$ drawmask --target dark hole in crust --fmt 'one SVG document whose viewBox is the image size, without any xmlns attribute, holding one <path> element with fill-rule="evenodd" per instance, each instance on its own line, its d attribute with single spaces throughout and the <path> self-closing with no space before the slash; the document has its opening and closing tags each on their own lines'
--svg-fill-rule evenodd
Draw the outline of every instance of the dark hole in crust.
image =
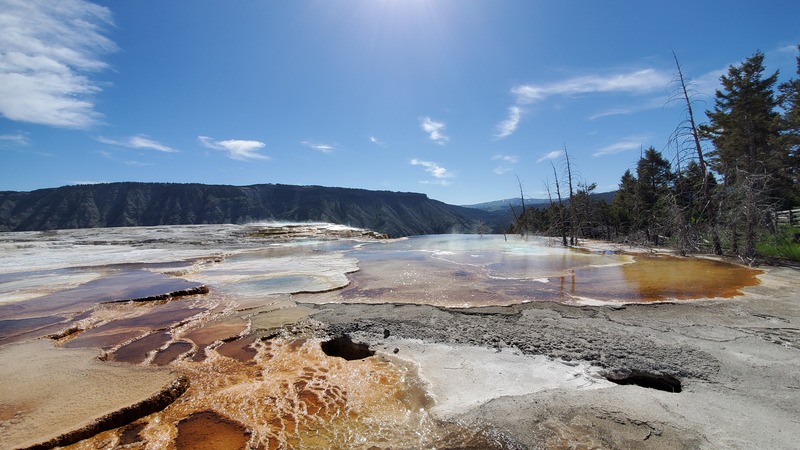
<svg viewBox="0 0 800 450">
<path fill-rule="evenodd" d="M 321 343 L 321 347 L 324 353 L 329 356 L 341 357 L 349 361 L 363 359 L 374 355 L 376 353 L 369 349 L 368 345 L 361 343 L 354 343 L 348 335 L 343 335 Z"/>
<path fill-rule="evenodd" d="M 611 374 L 606 376 L 606 379 L 620 385 L 636 385 L 642 387 L 654 389 L 669 392 L 680 393 L 682 388 L 680 380 L 674 376 L 663 374 L 655 374 L 637 370 L 633 370 L 626 374 Z"/>
</svg>

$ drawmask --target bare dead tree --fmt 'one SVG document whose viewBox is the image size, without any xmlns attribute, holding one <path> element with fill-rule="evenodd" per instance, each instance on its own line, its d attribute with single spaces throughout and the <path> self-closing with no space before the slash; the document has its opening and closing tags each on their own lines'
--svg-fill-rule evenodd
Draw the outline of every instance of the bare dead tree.
<svg viewBox="0 0 800 450">
<path fill-rule="evenodd" d="M 577 245 L 576 226 L 576 215 L 575 198 L 573 184 L 573 180 L 572 167 L 566 145 L 565 143 L 564 147 L 564 151 L 566 166 L 566 171 L 568 180 L 569 194 L 569 236 L 570 234 L 569 240 L 570 246 Z"/>
<path fill-rule="evenodd" d="M 524 198 L 524 192 L 522 183 L 518 175 L 515 174 L 518 183 L 520 194 L 520 198 L 522 210 L 520 217 L 520 219 L 517 219 L 517 223 L 521 223 L 520 233 L 523 237 L 526 233 L 526 208 Z"/>
<path fill-rule="evenodd" d="M 713 196 L 711 180 L 712 175 L 708 168 L 700 140 L 700 134 L 694 116 L 691 96 L 676 53 L 672 51 L 676 67 L 676 88 L 678 92 L 673 94 L 671 101 L 680 98 L 684 103 L 685 121 L 674 131 L 672 139 L 676 144 L 676 165 L 679 171 L 682 166 L 682 148 L 692 147 L 703 177 L 702 188 L 703 209 L 704 217 L 707 221 L 714 253 L 720 255 L 722 254 L 722 247 L 718 231 L 718 208 Z"/>
<path fill-rule="evenodd" d="M 522 213 L 524 216 L 526 209 L 524 198 L 524 195 L 523 186 L 521 181 L 518 175 L 515 174 L 518 184 L 520 193 L 520 197 L 522 209 Z"/>
<path fill-rule="evenodd" d="M 509 203 L 509 207 L 514 218 L 514 223 L 516 227 L 520 227 L 521 224 L 520 219 L 511 203 Z M 521 230 L 519 234 L 522 234 Z"/>
<path fill-rule="evenodd" d="M 563 203 L 558 175 L 555 165 L 551 161 L 550 163 L 553 171 L 555 182 L 556 191 L 558 202 L 559 222 L 558 226 L 562 239 L 562 246 L 566 247 L 569 245 L 567 238 L 567 232 Z"/>
<path fill-rule="evenodd" d="M 544 234 L 549 237 L 555 235 L 561 235 L 561 225 L 559 220 L 557 223 L 550 223 L 548 219 L 552 214 L 557 213 L 561 213 L 553 198 L 552 191 L 551 191 L 549 179 L 546 178 L 543 182 L 544 186 L 549 202 L 549 207 L 546 211 L 545 222 L 547 225 L 546 229 L 544 230 Z"/>
</svg>

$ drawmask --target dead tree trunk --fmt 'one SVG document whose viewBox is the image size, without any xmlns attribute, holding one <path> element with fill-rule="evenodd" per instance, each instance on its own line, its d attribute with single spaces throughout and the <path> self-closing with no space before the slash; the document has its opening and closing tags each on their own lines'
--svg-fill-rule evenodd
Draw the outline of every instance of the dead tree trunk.
<svg viewBox="0 0 800 450">
<path fill-rule="evenodd" d="M 576 210 L 573 182 L 571 163 L 567 149 L 565 144 L 564 151 L 566 162 L 566 167 L 568 179 L 569 195 L 569 224 L 570 246 L 578 245 L 576 233 Z"/>
<path fill-rule="evenodd" d="M 553 170 L 555 180 L 555 184 L 558 201 L 559 219 L 559 229 L 561 234 L 562 240 L 562 246 L 567 247 L 568 245 L 567 234 L 567 230 L 565 221 L 565 217 L 562 199 L 557 171 L 554 164 L 551 161 L 551 166 Z"/>
<path fill-rule="evenodd" d="M 524 200 L 524 196 L 523 187 L 520 179 L 518 175 L 515 175 L 519 186 L 522 211 L 519 221 L 521 229 L 520 228 L 520 233 L 523 237 L 526 233 L 526 227 L 527 229 L 526 223 L 527 219 L 526 214 L 526 208 Z"/>
<path fill-rule="evenodd" d="M 704 209 L 708 220 L 713 248 L 713 252 L 718 255 L 722 255 L 722 246 L 717 228 L 718 220 L 718 208 L 714 200 L 711 190 L 711 176 L 706 163 L 700 142 L 700 138 L 694 117 L 691 102 L 682 71 L 677 56 L 673 50 L 673 55 L 676 65 L 681 90 L 684 101 L 685 101 L 689 124 L 689 131 L 691 135 L 697 156 L 699 165 L 703 176 L 703 193 Z"/>
</svg>

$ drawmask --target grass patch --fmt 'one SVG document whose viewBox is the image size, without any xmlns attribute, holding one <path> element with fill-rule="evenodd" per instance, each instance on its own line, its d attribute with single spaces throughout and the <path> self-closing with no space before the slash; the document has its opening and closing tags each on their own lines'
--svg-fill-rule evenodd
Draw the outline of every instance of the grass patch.
<svg viewBox="0 0 800 450">
<path fill-rule="evenodd" d="M 786 225 L 781 227 L 776 234 L 764 235 L 759 241 L 756 246 L 757 253 L 761 256 L 785 259 L 796 261 L 800 261 L 800 227 Z"/>
</svg>

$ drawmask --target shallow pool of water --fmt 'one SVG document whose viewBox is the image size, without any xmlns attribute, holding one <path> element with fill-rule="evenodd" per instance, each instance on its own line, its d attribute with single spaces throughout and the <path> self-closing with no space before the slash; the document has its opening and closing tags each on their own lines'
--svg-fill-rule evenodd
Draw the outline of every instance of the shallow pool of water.
<svg viewBox="0 0 800 450">
<path fill-rule="evenodd" d="M 418 303 L 449 307 L 470 307 L 513 304 L 535 301 L 553 301 L 578 304 L 630 303 L 711 298 L 730 298 L 741 294 L 743 288 L 758 284 L 759 271 L 736 265 L 698 258 L 682 258 L 660 255 L 615 253 L 604 251 L 595 252 L 551 246 L 546 239 L 510 236 L 443 235 L 414 237 L 394 242 L 363 245 L 348 254 L 359 260 L 359 271 L 350 275 L 352 283 L 343 290 L 327 294 L 302 296 L 302 301 L 317 302 Z"/>
</svg>

